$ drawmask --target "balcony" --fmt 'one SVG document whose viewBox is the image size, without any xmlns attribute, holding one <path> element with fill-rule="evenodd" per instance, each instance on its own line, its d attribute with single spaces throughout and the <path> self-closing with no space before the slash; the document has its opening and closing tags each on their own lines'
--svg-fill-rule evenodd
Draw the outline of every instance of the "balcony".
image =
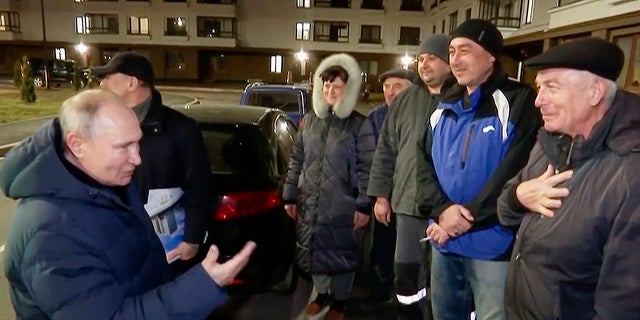
<svg viewBox="0 0 640 320">
<path fill-rule="evenodd" d="M 490 21 L 499 28 L 520 28 L 521 23 L 522 1 L 498 0 L 480 0 L 479 17 L 484 20 Z"/>
</svg>

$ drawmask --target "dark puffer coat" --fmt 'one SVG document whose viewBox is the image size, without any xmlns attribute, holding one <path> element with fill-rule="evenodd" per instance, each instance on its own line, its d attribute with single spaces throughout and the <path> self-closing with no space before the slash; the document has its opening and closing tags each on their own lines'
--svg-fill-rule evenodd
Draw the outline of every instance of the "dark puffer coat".
<svg viewBox="0 0 640 320">
<path fill-rule="evenodd" d="M 640 319 L 640 173 L 640 97 L 631 93 L 619 91 L 612 106 L 592 130 L 588 139 L 562 137 L 543 130 L 538 134 L 538 143 L 532 152 L 528 165 L 507 184 L 498 202 L 499 220 L 505 225 L 511 227 L 519 226 L 518 236 L 513 251 L 506 285 L 505 302 L 508 319 L 602 319 L 621 320 Z M 515 189 L 521 182 L 539 177 L 549 164 L 560 169 L 567 162 L 573 169 L 573 176 L 559 186 L 568 188 L 570 192 L 552 218 L 543 217 L 524 208 L 515 197 Z"/>
<path fill-rule="evenodd" d="M 317 70 L 314 88 L 314 112 L 305 115 L 291 158 L 283 196 L 285 201 L 298 204 L 296 261 L 304 271 L 314 274 L 328 274 L 354 271 L 360 266 L 362 258 L 363 229 L 353 230 L 355 211 L 371 214 L 371 200 L 366 193 L 370 168 L 375 146 L 375 141 L 370 124 L 364 116 L 354 111 L 360 87 L 360 70 L 354 59 L 344 54 L 329 57 L 323 61 Z M 321 96 L 322 82 L 317 76 L 332 65 L 340 65 L 348 71 L 349 77 L 342 100 L 330 108 Z"/>
</svg>

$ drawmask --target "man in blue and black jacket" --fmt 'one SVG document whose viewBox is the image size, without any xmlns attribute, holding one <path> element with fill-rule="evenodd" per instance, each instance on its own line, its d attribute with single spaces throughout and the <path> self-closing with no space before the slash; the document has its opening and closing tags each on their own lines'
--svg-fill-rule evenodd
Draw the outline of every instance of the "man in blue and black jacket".
<svg viewBox="0 0 640 320">
<path fill-rule="evenodd" d="M 513 231 L 500 225 L 496 211 L 497 199 L 504 184 L 525 165 L 541 122 L 539 113 L 534 106 L 535 92 L 529 87 L 509 79 L 498 61 L 502 47 L 502 37 L 498 29 L 489 22 L 481 20 L 467 20 L 452 33 L 449 48 L 450 66 L 457 83 L 444 94 L 435 112 L 430 116 L 429 124 L 422 147 L 425 156 L 419 163 L 418 174 L 431 177 L 430 182 L 421 184 L 420 210 L 432 218 L 426 232 L 433 246 L 431 279 L 433 312 L 436 319 L 462 319 L 468 318 L 474 302 L 479 319 L 505 319 L 503 302 L 505 281 L 508 268 L 508 260 L 514 238 Z"/>
</svg>

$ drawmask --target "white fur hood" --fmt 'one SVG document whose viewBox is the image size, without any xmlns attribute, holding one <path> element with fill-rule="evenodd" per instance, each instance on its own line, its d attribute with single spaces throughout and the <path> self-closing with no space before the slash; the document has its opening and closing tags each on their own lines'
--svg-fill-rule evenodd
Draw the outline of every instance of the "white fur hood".
<svg viewBox="0 0 640 320">
<path fill-rule="evenodd" d="M 318 67 L 313 77 L 313 109 L 315 114 L 320 118 L 326 118 L 329 114 L 329 106 L 322 95 L 323 83 L 320 74 L 331 67 L 337 65 L 342 67 L 347 71 L 349 78 L 346 84 L 343 97 L 333 108 L 335 115 L 342 119 L 347 118 L 355 108 L 358 100 L 362 83 L 361 71 L 357 62 L 354 58 L 346 54 L 342 53 L 332 55 L 324 59 Z"/>
</svg>

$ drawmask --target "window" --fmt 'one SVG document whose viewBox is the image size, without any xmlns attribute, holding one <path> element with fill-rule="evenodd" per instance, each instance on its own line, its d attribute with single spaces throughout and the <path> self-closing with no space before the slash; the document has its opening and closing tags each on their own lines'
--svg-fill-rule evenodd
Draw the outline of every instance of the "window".
<svg viewBox="0 0 640 320">
<path fill-rule="evenodd" d="M 349 23 L 340 21 L 314 21 L 314 41 L 333 42 L 349 42 Z"/>
<path fill-rule="evenodd" d="M 441 23 L 441 33 L 445 34 L 443 33 L 445 33 L 446 20 L 442 20 Z"/>
<path fill-rule="evenodd" d="M 197 16 L 197 37 L 206 37 L 211 38 L 215 37 L 224 38 L 236 38 L 236 22 L 235 18 L 211 17 Z"/>
<path fill-rule="evenodd" d="M 360 43 L 369 43 L 380 44 L 381 42 L 381 26 L 379 25 L 362 25 L 361 28 Z"/>
<path fill-rule="evenodd" d="M 640 34 L 635 33 L 614 38 L 614 42 L 621 48 L 624 53 L 625 59 L 622 71 L 617 81 L 618 86 L 636 94 L 640 94 Z"/>
<path fill-rule="evenodd" d="M 181 52 L 174 50 L 170 50 L 166 52 L 166 54 L 167 70 L 172 71 L 186 70 L 186 60 L 184 56 Z"/>
<path fill-rule="evenodd" d="M 532 23 L 533 19 L 534 10 L 534 6 L 535 0 L 524 0 L 526 1 L 525 16 L 525 24 L 527 24 Z"/>
<path fill-rule="evenodd" d="M 368 75 L 378 75 L 378 61 L 372 60 L 360 60 L 359 63 L 361 70 Z"/>
<path fill-rule="evenodd" d="M 375 9 L 380 10 L 384 9 L 383 0 L 362 0 L 361 8 L 364 9 Z"/>
<path fill-rule="evenodd" d="M 422 2 L 422 0 L 402 0 L 401 6 L 400 10 L 405 11 L 423 11 Z"/>
<path fill-rule="evenodd" d="M 60 60 L 66 60 L 66 49 L 61 47 L 57 47 L 59 48 L 54 48 L 54 55 L 55 59 Z"/>
<path fill-rule="evenodd" d="M 418 27 L 400 27 L 400 37 L 398 41 L 398 45 L 419 45 L 420 41 L 420 28 Z"/>
<path fill-rule="evenodd" d="M 76 33 L 81 34 L 119 34 L 119 27 L 118 16 L 115 14 L 86 14 L 83 16 L 76 16 Z"/>
<path fill-rule="evenodd" d="M 281 55 L 274 55 L 270 57 L 270 72 L 275 73 L 281 73 L 282 71 L 283 60 L 283 56 Z"/>
<path fill-rule="evenodd" d="M 472 10 L 473 9 L 470 8 L 466 9 L 465 14 L 465 21 L 470 20 L 472 17 Z"/>
<path fill-rule="evenodd" d="M 457 27 L 458 23 L 457 24 L 458 11 L 455 11 L 449 15 L 449 33 L 453 32 Z"/>
<path fill-rule="evenodd" d="M 303 40 L 307 41 L 310 40 L 310 28 L 311 24 L 307 22 L 297 22 L 296 25 L 296 30 L 295 39 L 298 40 Z"/>
<path fill-rule="evenodd" d="M 184 0 L 164 0 L 164 2 L 172 2 L 181 3 L 185 3 L 188 1 Z"/>
<path fill-rule="evenodd" d="M 311 7 L 310 2 L 311 4 L 311 0 L 296 0 L 296 7 L 299 8 L 309 8 Z"/>
<path fill-rule="evenodd" d="M 337 8 L 350 8 L 350 0 L 314 0 L 314 7 Z"/>
<path fill-rule="evenodd" d="M 0 11 L 0 31 L 20 31 L 20 25 L 19 14 L 18 12 L 10 11 Z"/>
<path fill-rule="evenodd" d="M 170 36 L 186 36 L 187 34 L 186 26 L 187 24 L 186 18 L 182 17 L 167 17 L 166 20 L 166 24 L 165 35 Z"/>
<path fill-rule="evenodd" d="M 133 35 L 148 35 L 149 33 L 149 18 L 147 17 L 143 17 L 129 16 L 128 34 Z"/>
</svg>

